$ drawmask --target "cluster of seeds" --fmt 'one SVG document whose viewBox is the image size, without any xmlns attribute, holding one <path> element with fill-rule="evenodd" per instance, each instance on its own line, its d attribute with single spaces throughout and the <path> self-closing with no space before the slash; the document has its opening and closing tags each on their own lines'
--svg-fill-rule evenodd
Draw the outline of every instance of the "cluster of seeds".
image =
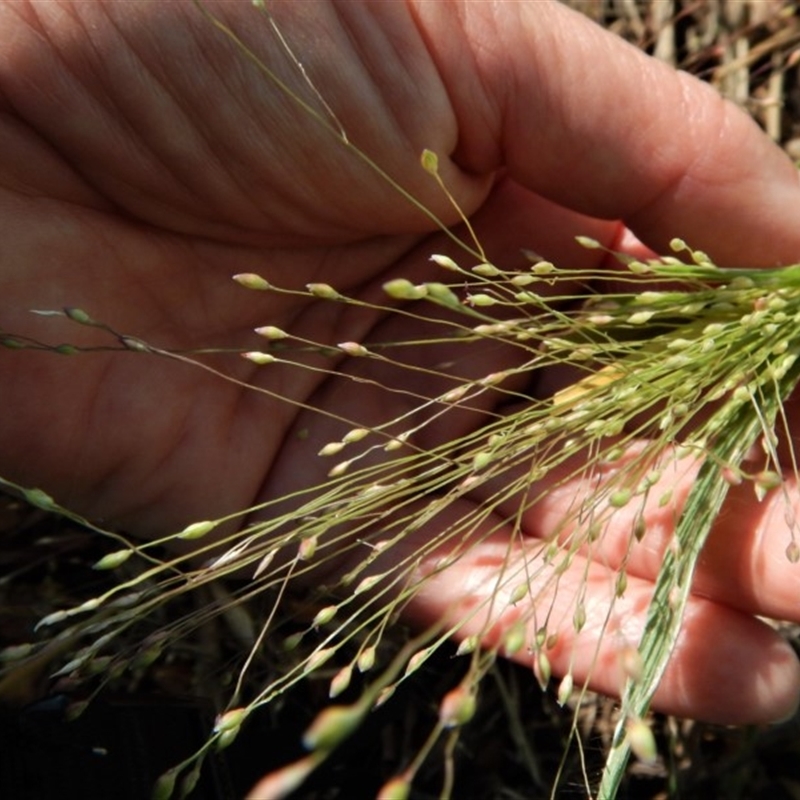
<svg viewBox="0 0 800 800">
<path fill-rule="evenodd" d="M 231 519 L 200 521 L 158 542 L 118 547 L 95 566 L 115 570 L 135 556 L 143 565 L 100 597 L 48 616 L 40 624 L 82 643 L 60 673 L 95 676 L 125 630 L 163 604 L 234 571 L 250 570 L 252 582 L 228 600 L 235 605 L 266 591 L 280 596 L 291 581 L 310 576 L 346 552 L 362 553 L 351 570 L 326 590 L 308 626 L 285 637 L 285 651 L 297 654 L 293 665 L 270 680 L 247 705 L 232 705 L 215 726 L 209 745 L 227 746 L 249 714 L 329 662 L 346 646 L 354 655 L 332 673 L 329 696 L 336 698 L 350 686 L 353 673 L 377 674 L 356 704 L 325 709 L 304 738 L 311 755 L 269 779 L 291 783 L 315 768 L 356 725 L 457 628 L 432 631 L 380 665 L 378 657 L 397 613 L 421 586 L 420 563 L 446 550 L 449 564 L 463 556 L 484 535 L 490 512 L 522 537 L 522 517 L 549 493 L 576 480 L 594 487 L 523 562 L 511 559 L 498 573 L 492 596 L 471 615 L 485 614 L 487 632 L 513 608 L 515 621 L 492 646 L 472 635 L 458 651 L 472 660 L 463 685 L 442 700 L 441 719 L 431 741 L 468 720 L 482 674 L 496 653 L 512 655 L 526 648 L 542 686 L 551 681 L 550 653 L 567 625 L 578 636 L 586 622 L 585 595 L 575 596 L 570 618 L 557 620 L 550 612 L 560 579 L 578 555 L 602 546 L 605 532 L 623 512 L 631 519 L 628 549 L 647 535 L 645 502 L 666 506 L 673 500 L 661 477 L 687 460 L 701 465 L 659 577 L 653 606 L 670 613 L 653 613 L 636 654 L 644 666 L 630 672 L 616 741 L 619 761 L 633 744 L 642 754 L 650 749 L 642 720 L 675 640 L 698 553 L 730 485 L 750 481 L 757 496 L 782 488 L 783 475 L 796 473 L 794 461 L 781 462 L 779 444 L 783 405 L 799 379 L 800 267 L 761 271 L 719 269 L 705 255 L 674 241 L 675 256 L 648 263 L 623 259 L 631 291 L 612 295 L 557 293 L 561 281 L 575 285 L 576 273 L 536 259 L 527 270 L 507 271 L 485 261 L 464 269 L 448 256 L 431 258 L 449 279 L 416 284 L 397 278 L 383 287 L 394 312 L 440 323 L 448 340 L 467 348 L 486 339 L 516 351 L 515 366 L 468 381 L 449 375 L 450 387 L 433 397 L 420 396 L 413 412 L 365 427 L 357 418 L 342 421 L 347 432 L 322 447 L 318 457 L 333 460 L 326 482 L 297 494 L 293 513 L 269 513 L 280 497 L 259 508 L 259 520 L 228 536 L 223 555 L 203 538 Z M 240 354 L 267 370 L 278 361 L 306 369 L 293 350 L 390 361 L 398 370 L 415 368 L 392 358 L 392 342 L 309 342 L 269 324 L 255 330 L 265 346 Z M 413 445 L 419 434 L 454 409 L 472 407 L 486 391 L 513 405 L 512 413 L 487 413 L 485 424 L 465 436 L 425 451 Z M 487 483 L 504 488 L 431 537 L 419 553 L 385 560 L 405 537 L 453 503 Z M 166 352 L 100 324 L 80 309 L 63 312 L 73 323 L 103 328 L 121 349 L 196 362 L 191 354 Z M 519 378 L 553 367 L 574 369 L 575 381 L 548 397 L 521 390 Z M 193 542 L 195 556 L 214 552 L 204 568 L 159 563 L 153 553 L 172 538 Z M 126 658 L 158 657 L 171 638 L 186 635 L 200 620 L 188 616 Z M 326 284 L 310 284 L 304 292 L 316 302 L 363 304 Z M 277 605 L 254 645 L 280 633 L 286 621 Z M 284 292 L 257 275 L 234 278 L 249 290 Z M 5 334 L 1 343 L 14 348 L 63 349 Z M 569 672 L 558 686 L 558 702 L 566 704 L 577 689 Z M 623 555 L 613 596 L 624 597 L 627 584 Z M 786 555 L 794 562 L 800 555 L 792 521 Z M 18 668 L 37 648 L 3 655 Z M 41 493 L 28 492 L 29 499 L 52 510 L 58 506 Z M 586 286 L 607 277 L 598 270 L 577 275 Z M 377 558 L 392 567 L 375 573 Z M 409 784 L 415 769 L 396 779 Z"/>
</svg>

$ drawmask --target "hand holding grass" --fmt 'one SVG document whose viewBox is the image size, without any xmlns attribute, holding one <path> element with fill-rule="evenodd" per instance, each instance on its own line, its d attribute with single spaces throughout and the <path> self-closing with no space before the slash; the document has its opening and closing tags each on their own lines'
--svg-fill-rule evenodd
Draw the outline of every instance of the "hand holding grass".
<svg viewBox="0 0 800 800">
<path fill-rule="evenodd" d="M 604 255 L 575 247 L 575 234 L 590 235 L 611 249 L 643 252 L 627 231 L 658 252 L 677 234 L 725 265 L 770 266 L 798 261 L 800 240 L 795 217 L 800 195 L 795 169 L 749 120 L 701 84 L 656 63 L 558 5 L 546 3 L 277 3 L 269 7 L 278 28 L 302 62 L 307 82 L 265 21 L 246 3 L 206 3 L 206 8 L 320 116 L 311 118 L 190 3 L 97 2 L 77 4 L 4 3 L 0 17 L 9 41 L 0 54 L 3 225 L 1 329 L 16 336 L 98 346 L 104 332 L 31 317 L 29 310 L 73 305 L 162 349 L 189 350 L 210 344 L 252 351 L 255 327 L 269 326 L 312 342 L 412 341 L 432 336 L 431 325 L 381 310 L 387 280 L 436 280 L 429 254 L 463 255 L 429 217 L 385 181 L 337 135 L 340 124 L 350 142 L 441 221 L 458 226 L 459 217 L 437 184 L 418 165 L 425 147 L 439 154 L 439 173 L 494 263 L 521 269 L 523 246 L 577 270 L 598 268 Z M 1 352 L 0 473 L 23 485 L 41 485 L 68 507 L 147 537 L 294 493 L 324 479 L 331 464 L 315 454 L 345 433 L 339 418 L 371 428 L 411 410 L 409 395 L 381 390 L 381 385 L 436 397 L 453 383 L 433 374 L 444 369 L 465 382 L 517 364 L 517 352 L 489 341 L 468 350 L 448 342 L 401 351 L 415 370 L 398 372 L 390 360 L 349 359 L 333 375 L 330 356 L 312 349 L 261 371 L 249 361 L 210 356 L 208 364 L 284 398 L 272 400 L 187 366 L 107 351 L 61 360 L 50 352 Z M 656 700 L 662 709 L 726 722 L 765 721 L 790 713 L 797 703 L 800 670 L 788 646 L 754 614 L 797 620 L 797 569 L 785 559 L 787 529 L 773 495 L 759 505 L 749 484 L 730 498 L 700 566 L 681 641 Z M 627 588 L 613 611 L 617 630 L 595 654 L 613 590 L 614 543 L 630 532 L 613 526 L 593 566 L 576 557 L 560 581 L 556 602 L 568 603 L 585 584 L 587 617 L 571 672 L 608 692 L 620 690 L 620 642 L 634 644 L 672 521 L 647 506 L 648 534 L 626 564 Z M 429 581 L 407 607 L 408 617 L 424 623 L 465 614 L 462 600 L 492 593 L 497 568 L 505 564 L 513 529 L 494 526 L 507 512 L 500 508 L 483 523 L 491 535 Z M 535 550 L 588 486 L 543 477 L 559 487 L 520 521 L 528 542 L 513 551 Z M 471 412 L 452 415 L 411 442 L 424 451 L 476 429 L 497 409 L 485 393 Z M 444 525 L 486 501 L 487 484 L 405 538 L 391 558 L 418 551 Z M 258 273 L 283 291 L 247 294 L 229 280 L 233 273 Z M 315 303 L 304 287 L 324 282 L 361 304 Z M 570 631 L 562 629 L 559 650 L 550 657 L 555 673 L 569 669 Z M 542 396 L 563 386 L 559 372 L 537 374 L 532 384 Z M 687 494 L 697 468 L 687 462 L 673 494 Z M 354 549 L 336 566 L 342 575 L 353 568 Z M 478 617 L 460 635 L 484 632 Z"/>
</svg>

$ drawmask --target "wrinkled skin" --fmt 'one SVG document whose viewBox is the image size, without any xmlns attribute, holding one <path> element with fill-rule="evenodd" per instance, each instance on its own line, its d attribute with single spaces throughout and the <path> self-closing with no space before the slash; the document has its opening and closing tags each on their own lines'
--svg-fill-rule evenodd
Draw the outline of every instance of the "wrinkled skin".
<svg viewBox="0 0 800 800">
<path fill-rule="evenodd" d="M 377 299 L 382 282 L 395 276 L 436 279 L 430 253 L 459 254 L 434 224 L 272 85 L 189 1 L 6 2 L 0 5 L 1 203 L 0 328 L 50 341 L 97 341 L 97 332 L 28 314 L 28 309 L 74 306 L 160 347 L 259 347 L 253 327 L 271 323 L 316 341 L 416 338 L 411 322 L 289 296 L 245 292 L 230 280 L 232 273 L 257 272 L 283 287 L 325 280 L 351 295 Z M 588 234 L 611 246 L 659 250 L 677 234 L 725 265 L 779 265 L 800 260 L 800 189 L 794 168 L 745 116 L 698 82 L 658 64 L 559 5 L 542 2 L 277 2 L 272 7 L 279 27 L 353 142 L 445 222 L 457 224 L 453 210 L 418 162 L 425 146 L 438 153 L 443 179 L 472 219 L 489 257 L 507 267 L 520 266 L 520 247 L 531 248 L 558 263 L 591 266 L 599 256 L 576 247 L 574 234 Z M 319 478 L 330 465 L 314 458 L 320 444 L 341 436 L 342 426 L 172 362 L 120 353 L 61 358 L 47 353 L 1 351 L 0 473 L 22 484 L 42 486 L 66 506 L 145 536 L 242 508 Z M 789 538 L 776 500 L 757 506 L 751 491 L 733 497 L 705 553 L 678 649 L 656 698 L 660 709 L 722 722 L 766 721 L 790 715 L 797 703 L 800 671 L 791 651 L 755 614 L 799 619 L 796 595 L 800 574 L 783 556 Z M 345 379 L 277 367 L 266 371 L 230 358 L 215 363 L 239 377 L 340 415 L 368 422 L 405 409 L 404 401 Z M 636 641 L 670 526 L 656 526 L 629 563 L 629 584 L 611 625 L 622 634 L 604 638 L 591 685 L 610 693 L 619 690 L 618 643 Z M 507 534 L 500 530 L 453 567 L 436 576 L 408 610 L 418 623 L 458 614 L 466 586 L 473 597 L 492 590 L 493 559 L 505 551 Z M 313 106 L 320 107 L 262 18 L 245 0 L 205 5 Z M 589 616 L 575 659 L 576 682 L 589 672 L 609 593 L 614 557 L 591 566 Z M 553 493 L 526 524 L 532 547 L 582 487 Z M 455 367 L 464 377 L 484 374 L 509 356 L 478 348 Z M 341 368 L 387 381 L 407 379 L 357 360 Z M 480 424 L 480 415 L 455 417 L 438 436 L 451 436 Z M 563 580 L 559 603 L 567 603 L 585 568 L 578 562 Z M 552 658 L 556 674 L 569 666 L 569 631 Z M 423 349 L 412 355 L 422 367 L 447 355 Z"/>
</svg>

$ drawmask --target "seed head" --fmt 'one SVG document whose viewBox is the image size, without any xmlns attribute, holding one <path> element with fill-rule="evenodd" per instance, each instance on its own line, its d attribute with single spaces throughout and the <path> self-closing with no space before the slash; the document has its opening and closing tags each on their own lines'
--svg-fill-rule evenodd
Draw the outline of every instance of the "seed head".
<svg viewBox="0 0 800 800">
<path fill-rule="evenodd" d="M 284 330 L 272 325 L 265 325 L 267 326 L 262 326 L 255 329 L 255 333 L 269 340 L 279 340 L 287 338 L 288 334 Z"/>
<path fill-rule="evenodd" d="M 322 627 L 332 620 L 338 611 L 338 606 L 334 605 L 329 605 L 319 610 L 313 619 L 312 626 L 316 628 Z"/>
<path fill-rule="evenodd" d="M 256 274 L 252 273 L 241 273 L 233 276 L 233 280 L 235 281 L 245 288 L 253 290 L 265 291 L 271 288 L 270 284 L 267 280 Z"/>
<path fill-rule="evenodd" d="M 411 787 L 411 781 L 405 776 L 401 775 L 393 778 L 386 782 L 379 790 L 376 797 L 382 800 L 406 800 L 410 797 Z"/>
<path fill-rule="evenodd" d="M 487 307 L 495 305 L 498 302 L 496 298 L 485 293 L 469 294 L 466 301 L 470 306 L 481 307 Z"/>
<path fill-rule="evenodd" d="M 360 357 L 368 355 L 369 353 L 368 349 L 361 344 L 353 341 L 348 341 L 337 344 L 337 347 L 348 355 L 355 357 Z"/>
<path fill-rule="evenodd" d="M 436 153 L 426 148 L 425 148 L 421 155 L 420 161 L 422 166 L 425 171 L 434 176 L 438 175 L 438 157 Z"/>
<path fill-rule="evenodd" d="M 304 757 L 268 774 L 259 780 L 257 784 L 252 788 L 247 796 L 246 800 L 263 800 L 263 798 L 271 798 L 271 800 L 280 800 L 289 796 L 295 789 L 299 788 L 309 775 L 317 766 L 319 762 L 317 755 L 312 754 Z"/>
<path fill-rule="evenodd" d="M 457 295 L 445 284 L 437 282 L 429 282 L 424 285 L 427 291 L 427 295 L 442 305 L 451 308 L 460 308 L 461 304 Z"/>
<path fill-rule="evenodd" d="M 472 267 L 470 271 L 483 277 L 496 277 L 502 274 L 502 271 L 492 264 L 487 263 L 483 263 Z"/>
<path fill-rule="evenodd" d="M 258 365 L 265 365 L 273 363 L 277 360 L 274 356 L 268 353 L 257 351 L 252 351 L 248 352 L 242 353 L 242 357 Z"/>
<path fill-rule="evenodd" d="M 544 691 L 549 683 L 552 676 L 552 668 L 549 659 L 543 650 L 540 650 L 537 655 L 535 670 L 540 686 Z"/>
<path fill-rule="evenodd" d="M 240 727 L 247 715 L 248 709 L 244 707 L 231 709 L 219 715 L 215 721 L 214 730 L 215 733 L 236 729 Z"/>
<path fill-rule="evenodd" d="M 329 690 L 329 697 L 332 699 L 338 696 L 348 688 L 350 684 L 352 676 L 352 665 L 346 665 L 332 678 Z"/>
<path fill-rule="evenodd" d="M 366 428 L 356 428 L 351 430 L 343 437 L 342 441 L 347 444 L 354 443 L 362 440 L 371 432 Z"/>
<path fill-rule="evenodd" d="M 481 470 L 490 464 L 492 460 L 492 453 L 488 451 L 482 451 L 475 454 L 472 464 L 474 470 L 477 471 Z"/>
<path fill-rule="evenodd" d="M 623 646 L 619 653 L 620 665 L 626 677 L 635 683 L 640 681 L 643 673 L 644 667 L 642 656 L 638 649 L 632 646 Z"/>
<path fill-rule="evenodd" d="M 587 236 L 580 235 L 575 237 L 575 239 L 578 244 L 586 249 L 601 249 L 602 245 L 595 239 Z"/>
<path fill-rule="evenodd" d="M 586 621 L 586 611 L 585 604 L 581 601 L 576 604 L 573 614 L 573 626 L 576 632 L 580 632 L 584 626 Z"/>
<path fill-rule="evenodd" d="M 331 469 L 328 473 L 328 477 L 334 478 L 339 477 L 345 474 L 352 462 L 352 460 L 347 460 L 339 463 Z"/>
<path fill-rule="evenodd" d="M 401 300 L 415 300 L 420 299 L 426 296 L 428 292 L 425 286 L 416 286 L 406 279 L 399 278 L 387 282 L 383 284 L 383 288 L 386 294 L 394 299 Z"/>
<path fill-rule="evenodd" d="M 374 646 L 369 646 L 362 651 L 358 657 L 357 662 L 358 669 L 362 673 L 368 672 L 374 666 L 376 655 L 376 651 Z"/>
<path fill-rule="evenodd" d="M 529 592 L 529 587 L 527 583 L 520 583 L 512 591 L 509 598 L 509 604 L 515 605 L 527 596 Z"/>
<path fill-rule="evenodd" d="M 315 555 L 318 543 L 318 538 L 315 536 L 311 536 L 303 539 L 300 543 L 298 553 L 299 559 L 305 561 L 311 560 Z"/>
<path fill-rule="evenodd" d="M 615 508 L 622 508 L 629 502 L 633 494 L 631 489 L 623 488 L 610 493 L 608 501 L 609 505 Z"/>
<path fill-rule="evenodd" d="M 96 321 L 90 317 L 88 313 L 79 308 L 68 307 L 63 310 L 67 318 L 79 324 L 91 326 L 97 325 Z"/>
<path fill-rule="evenodd" d="M 102 558 L 93 565 L 93 569 L 98 570 L 109 570 L 114 569 L 127 561 L 134 551 L 129 549 L 123 549 L 108 554 Z"/>
<path fill-rule="evenodd" d="M 800 546 L 797 542 L 793 540 L 786 548 L 786 556 L 790 563 L 795 564 L 800 560 Z"/>
<path fill-rule="evenodd" d="M 475 692 L 469 687 L 462 684 L 453 689 L 444 696 L 439 707 L 439 720 L 446 729 L 460 726 L 468 722 L 474 715 L 477 706 Z"/>
<path fill-rule="evenodd" d="M 305 286 L 311 295 L 318 298 L 328 300 L 339 300 L 343 297 L 333 287 L 326 283 L 310 283 Z"/>
<path fill-rule="evenodd" d="M 658 756 L 657 747 L 654 736 L 650 727 L 641 719 L 629 720 L 626 727 L 626 731 L 631 750 L 638 759 L 643 762 L 649 764 L 654 764 Z"/>
<path fill-rule="evenodd" d="M 572 694 L 573 686 L 573 678 L 570 672 L 560 681 L 557 693 L 557 702 L 559 706 L 563 707 L 569 700 Z"/>
<path fill-rule="evenodd" d="M 364 714 L 363 710 L 356 705 L 350 706 L 329 706 L 321 711 L 308 729 L 303 735 L 303 745 L 309 750 L 315 750 L 330 751 L 351 734 L 358 726 Z"/>
<path fill-rule="evenodd" d="M 526 631 L 524 625 L 519 623 L 514 625 L 508 630 L 503 639 L 503 649 L 506 656 L 511 657 L 522 649 L 525 643 Z"/>
<path fill-rule="evenodd" d="M 336 651 L 336 647 L 328 647 L 326 648 L 321 648 L 312 653 L 309 657 L 306 664 L 307 672 L 311 673 L 330 659 Z"/>
<path fill-rule="evenodd" d="M 779 487 L 783 484 L 783 478 L 779 473 L 769 470 L 765 470 L 754 476 L 754 487 L 758 499 L 763 500 L 767 493 Z"/>
<path fill-rule="evenodd" d="M 456 272 L 461 272 L 461 269 L 451 257 L 435 254 L 430 256 L 430 260 L 437 264 L 439 266 L 445 269 Z"/>
<path fill-rule="evenodd" d="M 461 641 L 457 649 L 456 655 L 460 656 L 474 652 L 477 648 L 479 641 L 479 636 L 473 635 L 467 637 Z"/>
<path fill-rule="evenodd" d="M 191 540 L 203 537 L 217 526 L 217 522 L 213 521 L 201 521 L 190 524 L 177 535 L 177 538 L 184 540 Z"/>
<path fill-rule="evenodd" d="M 319 456 L 329 456 L 338 454 L 345 446 L 345 442 L 340 441 L 338 442 L 330 442 L 325 445 L 318 453 Z"/>
</svg>

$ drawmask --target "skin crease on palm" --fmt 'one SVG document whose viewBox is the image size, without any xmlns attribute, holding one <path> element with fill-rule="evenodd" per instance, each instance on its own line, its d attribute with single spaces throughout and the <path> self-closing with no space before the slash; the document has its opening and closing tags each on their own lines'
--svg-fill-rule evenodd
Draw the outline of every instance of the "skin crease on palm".
<svg viewBox="0 0 800 800">
<path fill-rule="evenodd" d="M 50 341 L 96 342 L 97 331 L 31 315 L 28 309 L 73 306 L 162 348 L 259 347 L 252 328 L 269 323 L 316 341 L 414 338 L 419 334 L 406 319 L 279 295 L 246 292 L 229 280 L 234 273 L 255 272 L 286 288 L 323 280 L 352 295 L 377 299 L 387 278 L 437 279 L 430 253 L 465 258 L 431 222 L 269 82 L 190 2 L 20 2 L 1 3 L 0 95 L 1 329 Z M 706 86 L 655 62 L 564 7 L 551 2 L 353 2 L 277 2 L 270 5 L 276 22 L 352 141 L 440 218 L 455 225 L 454 211 L 418 163 L 423 147 L 437 152 L 443 179 L 472 220 L 489 257 L 508 268 L 521 266 L 520 248 L 530 248 L 561 265 L 596 266 L 599 255 L 576 247 L 575 234 L 591 235 L 611 247 L 660 251 L 677 235 L 725 265 L 776 265 L 800 261 L 800 186 L 793 166 L 750 120 Z M 321 444 L 341 436 L 342 426 L 172 362 L 122 353 L 61 358 L 48 353 L 1 351 L 0 474 L 24 485 L 43 487 L 62 503 L 103 522 L 147 537 L 231 512 L 321 478 L 330 465 L 314 456 Z M 655 700 L 660 709 L 721 722 L 761 722 L 792 714 L 800 691 L 800 669 L 790 649 L 756 614 L 800 620 L 796 598 L 800 572 L 784 558 L 788 535 L 780 508 L 743 491 L 731 497 L 703 557 L 680 642 Z M 612 694 L 620 689 L 619 642 L 636 643 L 670 525 L 655 524 L 628 566 L 629 583 L 593 664 L 611 587 L 615 530 L 609 531 L 609 552 L 589 569 L 588 625 L 573 644 L 566 629 L 551 659 L 555 674 L 565 671 L 575 644 L 574 677 Z M 278 366 L 266 371 L 232 357 L 212 362 L 238 378 L 367 424 L 405 410 L 401 398 L 346 379 Z M 434 575 L 407 612 L 416 623 L 462 615 L 464 600 L 491 593 L 495 566 L 509 544 L 501 529 L 450 568 Z M 316 99 L 249 0 L 205 4 L 309 103 Z M 429 367 L 450 356 L 463 377 L 484 375 L 512 356 L 479 347 L 466 358 L 435 348 L 422 348 L 405 356 Z M 532 548 L 581 490 L 579 484 L 554 492 L 524 522 Z M 407 379 L 357 359 L 341 370 L 398 385 Z M 565 610 L 584 571 L 577 559 L 554 602 Z M 481 424 L 480 414 L 463 414 L 436 432 L 445 439 Z M 691 484 L 691 465 L 675 479 L 679 497 Z M 433 530 L 423 528 L 405 543 L 409 553 Z M 445 512 L 458 516 L 477 496 Z M 540 391 L 557 378 L 540 375 Z"/>
</svg>

